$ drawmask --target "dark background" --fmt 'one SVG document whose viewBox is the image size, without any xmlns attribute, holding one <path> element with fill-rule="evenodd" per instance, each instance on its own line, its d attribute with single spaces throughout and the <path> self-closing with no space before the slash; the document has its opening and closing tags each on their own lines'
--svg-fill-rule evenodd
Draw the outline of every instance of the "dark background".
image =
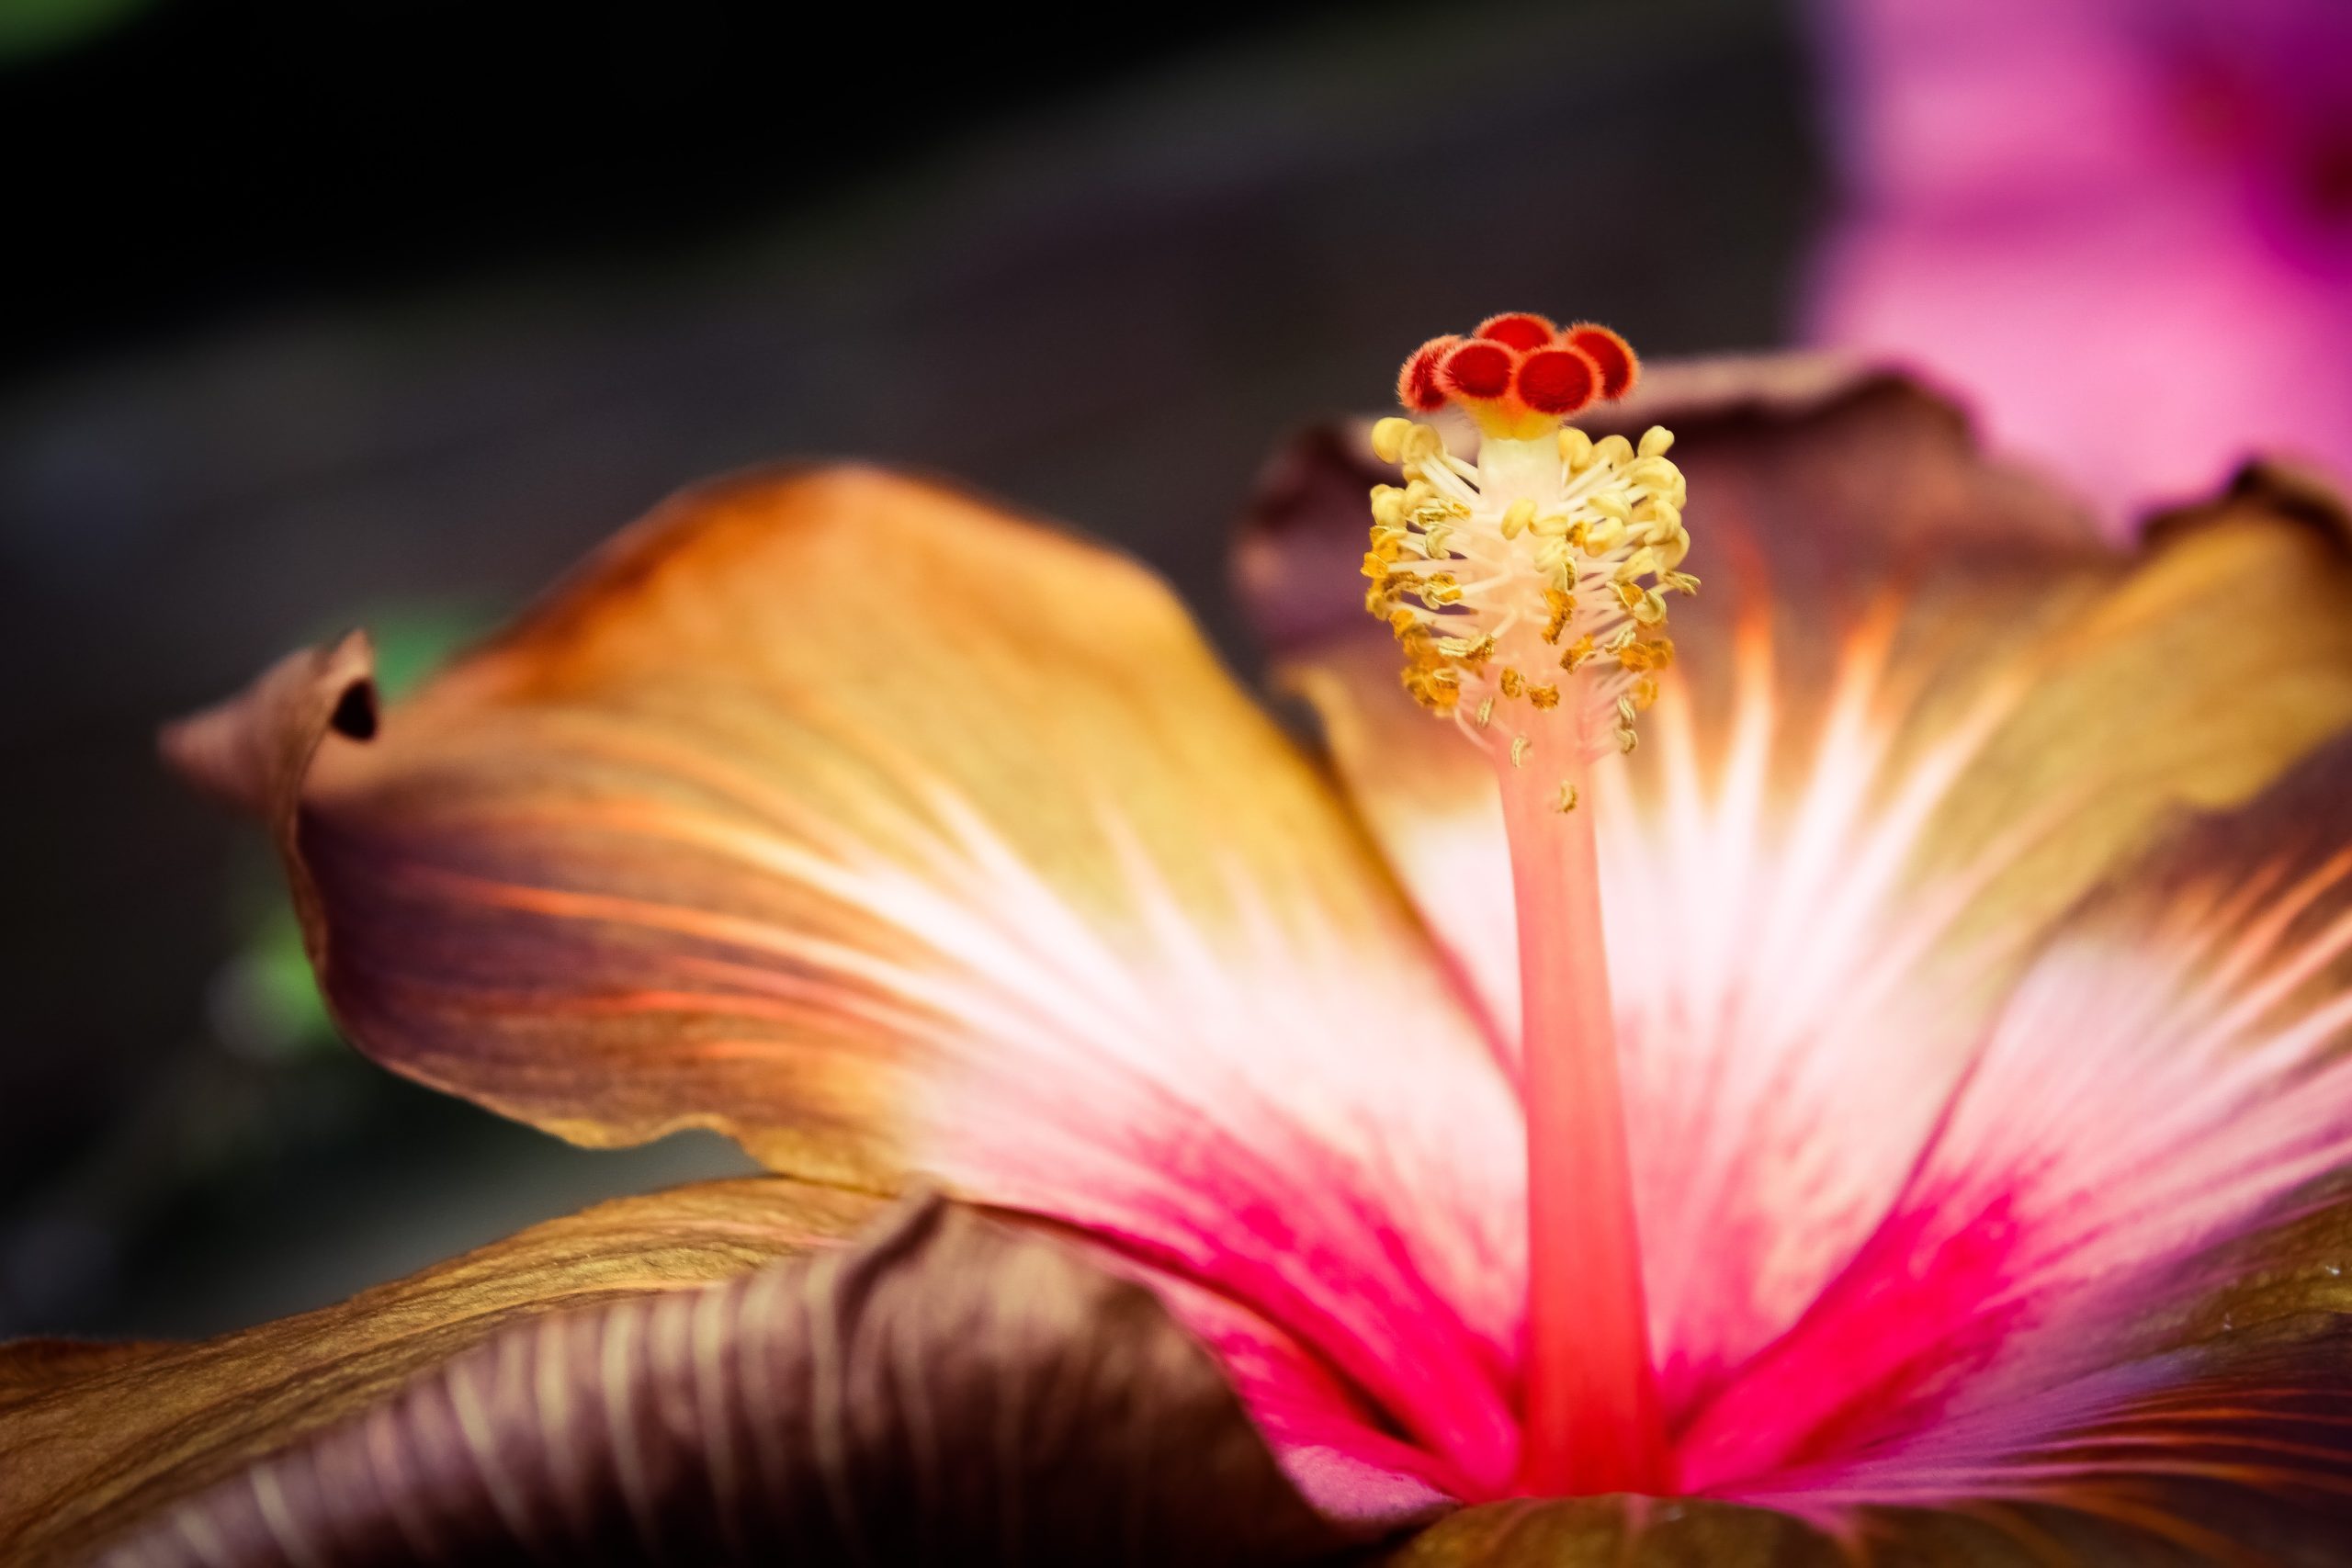
<svg viewBox="0 0 2352 1568">
<path fill-rule="evenodd" d="M 286 648 L 365 620 L 411 665 L 492 619 L 674 486 L 780 454 L 863 454 L 952 472 L 1119 542 L 1172 577 L 1242 669 L 1251 663 L 1222 592 L 1225 527 L 1267 448 L 1306 418 L 1382 402 L 1396 360 L 1419 339 L 1510 307 L 1601 318 L 1654 355 L 1773 344 L 1822 198 L 1801 33 L 1779 6 L 1727 0 L 1437 6 L 1260 5 L 1110 9 L 1059 26 L 1005 12 L 433 0 L 0 0 L 0 231 L 10 235 L 0 420 L 0 1331 L 207 1332 L 319 1303 L 598 1196 L 737 1167 L 715 1139 L 591 1155 L 391 1079 L 332 1040 L 305 988 L 270 867 L 249 834 L 186 797 L 152 761 L 154 724 L 226 693 Z"/>
</svg>

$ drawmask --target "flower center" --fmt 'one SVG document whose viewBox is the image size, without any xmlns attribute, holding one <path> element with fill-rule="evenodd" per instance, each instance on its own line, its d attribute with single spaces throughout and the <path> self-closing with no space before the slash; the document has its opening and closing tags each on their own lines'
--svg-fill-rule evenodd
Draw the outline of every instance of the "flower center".
<svg viewBox="0 0 2352 1568">
<path fill-rule="evenodd" d="M 1570 413 L 1632 389 L 1639 365 L 1622 337 L 1596 325 L 1560 328 L 1522 312 L 1488 319 L 1472 337 L 1432 339 L 1405 364 L 1399 399 L 1424 414 L 1452 405 L 1469 414 L 1482 434 L 1476 464 L 1453 454 L 1436 426 L 1394 417 L 1372 433 L 1377 455 L 1400 465 L 1404 484 L 1374 489 L 1366 608 L 1388 625 L 1405 652 L 1404 686 L 1426 708 L 1451 720 L 1494 761 L 1513 867 L 1522 1001 L 1521 1090 L 1528 1133 L 1529 1275 L 1519 1488 L 1531 1495 L 1670 1491 L 1673 1474 L 1651 1358 L 1589 811 L 1578 811 L 1594 761 L 1635 748 L 1637 716 L 1653 702 L 1674 649 L 1663 634 L 1668 592 L 1695 592 L 1698 581 L 1679 570 L 1690 546 L 1680 513 L 1686 491 L 1664 428 L 1594 440 L 1563 423 Z"/>
<path fill-rule="evenodd" d="M 1523 389 L 1558 403 L 1534 372 L 1551 356 L 1578 359 L 1579 408 L 1600 394 L 1609 377 L 1579 349 L 1553 345 L 1520 355 L 1509 378 L 1483 377 L 1484 351 L 1510 352 L 1487 338 L 1433 341 L 1408 361 L 1403 382 L 1408 401 L 1425 380 L 1472 413 L 1485 434 L 1476 464 L 1450 453 L 1437 427 L 1399 418 L 1382 420 L 1372 433 L 1376 454 L 1401 466 L 1405 484 L 1374 489 L 1366 608 L 1387 622 L 1407 655 L 1406 687 L 1426 708 L 1455 718 L 1476 743 L 1528 762 L 1541 729 L 1557 736 L 1562 726 L 1535 724 L 1532 716 L 1566 710 L 1577 759 L 1635 745 L 1635 717 L 1657 698 L 1656 674 L 1672 661 L 1665 594 L 1695 592 L 1698 581 L 1679 570 L 1690 546 L 1680 514 L 1685 481 L 1670 459 L 1671 433 L 1653 426 L 1636 446 L 1616 434 L 1596 442 L 1528 403 Z M 1443 391 L 1462 379 L 1453 367 L 1465 357 L 1493 397 Z M 1521 314 L 1496 319 L 1481 331 L 1541 321 Z"/>
</svg>

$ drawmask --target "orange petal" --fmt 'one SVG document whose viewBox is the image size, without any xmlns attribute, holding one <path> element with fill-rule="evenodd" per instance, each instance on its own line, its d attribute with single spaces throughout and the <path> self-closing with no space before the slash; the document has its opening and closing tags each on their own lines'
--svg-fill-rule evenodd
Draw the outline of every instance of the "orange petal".
<svg viewBox="0 0 2352 1568">
<path fill-rule="evenodd" d="M 587 1143 L 640 1140 L 685 1123 L 722 1126 L 777 1169 L 882 1189 L 920 1168 L 973 1196 L 1080 1224 L 1156 1264 L 1213 1286 L 1316 1346 L 1400 1424 L 1472 1473 L 1507 1472 L 1513 1434 L 1502 1367 L 1519 1311 L 1519 1122 L 1507 1079 L 1388 876 L 1322 778 L 1227 679 L 1170 595 L 1133 564 L 956 493 L 868 470 L 830 470 L 738 478 L 677 498 L 359 742 L 330 721 L 360 709 L 345 660 L 326 659 L 300 704 L 289 673 L 199 729 L 210 756 L 280 758 L 318 747 L 286 845 L 330 1001 L 356 1043 L 388 1066 Z"/>
<path fill-rule="evenodd" d="M 706 1184 L 600 1204 L 322 1310 L 195 1345 L 96 1346 L 28 1342 L 0 1347 L 0 1555 L 8 1561 L 81 1560 L 96 1542 L 164 1506 L 249 1470 L 255 1460 L 325 1431 L 426 1371 L 548 1314 L 731 1279 L 781 1257 L 842 1238 L 878 1212 L 878 1200 L 768 1178 Z"/>
</svg>

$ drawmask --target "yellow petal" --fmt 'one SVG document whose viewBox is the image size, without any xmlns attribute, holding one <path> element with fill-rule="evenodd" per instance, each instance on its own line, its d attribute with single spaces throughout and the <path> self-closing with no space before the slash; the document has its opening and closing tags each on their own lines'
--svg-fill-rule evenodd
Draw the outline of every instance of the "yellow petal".
<svg viewBox="0 0 2352 1568">
<path fill-rule="evenodd" d="M 1167 590 L 1127 561 L 955 492 L 865 469 L 755 475 L 686 493 L 612 546 L 545 604 L 360 738 L 347 656 L 324 655 L 179 734 L 174 750 L 191 760 L 315 756 L 298 804 L 200 769 L 219 792 L 273 803 L 335 1015 L 365 1051 L 400 1070 L 589 1144 L 639 1140 L 686 1123 L 723 1127 L 778 1170 L 885 1190 L 921 1168 L 972 1196 L 1084 1224 L 1214 1286 L 1315 1343 L 1406 1427 L 1472 1473 L 1506 1473 L 1513 1438 L 1503 1365 L 1518 1313 L 1520 1127 L 1508 1080 L 1382 864 L 1325 780 L 1227 678 Z M 1426 1365 L 1409 1378 L 1393 1348 L 1410 1342 Z"/>
</svg>

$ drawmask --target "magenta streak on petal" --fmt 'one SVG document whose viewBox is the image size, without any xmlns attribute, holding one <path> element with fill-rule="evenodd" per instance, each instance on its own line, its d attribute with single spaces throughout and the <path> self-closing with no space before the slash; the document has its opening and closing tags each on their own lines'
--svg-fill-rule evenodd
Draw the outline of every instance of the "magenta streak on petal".
<svg viewBox="0 0 2352 1568">
<path fill-rule="evenodd" d="M 1487 1043 L 1430 976 L 1368 974 L 1355 943 L 1316 911 L 1265 909 L 1235 876 L 1231 916 L 1215 934 L 1198 929 L 1138 852 L 1125 856 L 1133 926 L 1114 936 L 1080 919 L 971 818 L 941 802 L 974 895 L 916 905 L 904 894 L 894 918 L 956 964 L 949 998 L 929 998 L 976 1032 L 936 1043 L 949 1064 L 924 1114 L 929 1165 L 961 1190 L 1076 1225 L 1120 1251 L 1201 1285 L 1305 1344 L 1344 1378 L 1351 1402 L 1379 1409 L 1457 1495 L 1494 1495 L 1508 1483 L 1518 1453 L 1510 1383 L 1524 1256 L 1512 1224 L 1522 1207 L 1518 1110 Z M 1323 1451 L 1326 1474 L 1380 1460 L 1346 1434 L 1379 1436 L 1353 1417 L 1302 1440 Z M 1089 998 L 1091 1017 L 1075 1016 L 1045 998 Z M 992 1023 L 1009 1010 L 1037 1021 L 1016 1030 Z"/>
<path fill-rule="evenodd" d="M 2094 934 L 2063 942 L 2034 966 L 1987 1037 L 1901 1199 L 1871 1242 L 1801 1323 L 1736 1379 L 1684 1435 L 1685 1476 L 1694 1488 L 1757 1499 L 1813 1495 L 1900 1499 L 1939 1492 L 1958 1438 L 1983 1411 L 2005 1410 L 2019 1453 L 2080 1413 L 2072 1384 L 2109 1368 L 2136 1322 L 2202 1282 L 2186 1265 L 2352 1154 L 2352 1066 L 2326 1055 L 2352 1021 L 2352 998 L 2282 1009 L 2293 987 L 2352 948 L 2352 918 L 2339 917 L 2290 941 L 2291 918 L 2344 876 L 2341 859 L 2292 888 L 2257 873 L 2241 889 L 2175 896 L 2170 923 L 2120 949 Z"/>
<path fill-rule="evenodd" d="M 1469 1493 L 1473 1486 L 1436 1454 L 1395 1434 L 1337 1373 L 1298 1340 L 1214 1289 L 1168 1271 L 1143 1258 L 1096 1240 L 1096 1253 L 1110 1268 L 1149 1285 L 1193 1331 L 1216 1350 L 1258 1424 L 1307 1497 L 1330 1517 L 1384 1528 L 1416 1519 Z"/>
<path fill-rule="evenodd" d="M 2011 1331 L 2022 1304 L 2002 1298 L 2012 1280 L 2019 1237 L 2007 1202 L 1946 1215 L 1928 1203 L 1883 1228 L 1790 1335 L 1739 1371 L 1735 1382 L 1684 1436 L 1679 1447 L 1685 1484 L 1702 1493 L 1807 1464 L 1886 1435 L 1880 1427 L 1893 1419 L 1915 1425 L 1933 1413 L 1933 1398 L 1986 1363 Z"/>
</svg>

